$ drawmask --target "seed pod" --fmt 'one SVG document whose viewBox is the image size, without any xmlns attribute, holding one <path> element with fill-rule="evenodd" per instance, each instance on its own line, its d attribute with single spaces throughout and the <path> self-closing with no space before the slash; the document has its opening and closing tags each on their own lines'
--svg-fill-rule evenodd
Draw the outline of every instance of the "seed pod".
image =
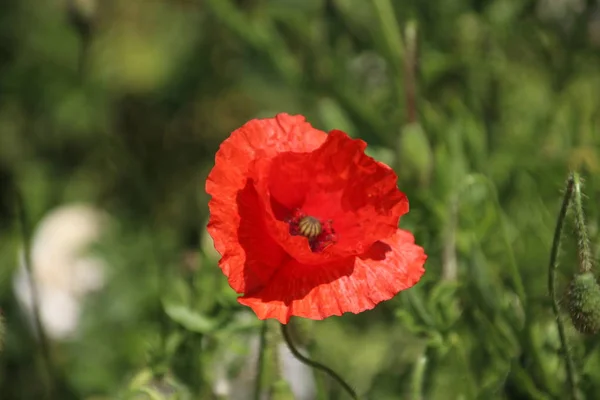
<svg viewBox="0 0 600 400">
<path fill-rule="evenodd" d="M 322 226 L 319 220 L 311 216 L 307 216 L 302 218 L 299 222 L 299 230 L 300 234 L 310 239 L 315 238 L 321 234 L 322 230 Z"/>
<path fill-rule="evenodd" d="M 568 310 L 573 324 L 578 331 L 584 334 L 594 334 L 600 331 L 600 288 L 593 273 L 589 272 L 585 272 L 580 274 L 575 275 L 568 288 L 567 295 L 567 300 Z"/>
</svg>

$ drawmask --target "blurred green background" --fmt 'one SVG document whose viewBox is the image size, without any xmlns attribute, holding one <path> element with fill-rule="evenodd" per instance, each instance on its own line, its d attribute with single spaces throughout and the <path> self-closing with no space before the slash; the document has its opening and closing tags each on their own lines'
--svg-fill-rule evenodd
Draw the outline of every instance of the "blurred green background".
<svg viewBox="0 0 600 400">
<path fill-rule="evenodd" d="M 331 0 L 0 0 L 0 304 L 7 331 L 0 359 L 0 399 L 237 398 L 218 388 L 224 382 L 246 390 L 239 399 L 251 398 L 255 368 L 250 345 L 262 327 L 252 313 L 238 305 L 216 263 L 218 258 L 205 231 L 207 212 L 204 182 L 220 142 L 248 119 L 284 112 L 303 114 L 316 128 L 343 130 L 368 142 L 370 155 L 394 167 L 412 208 L 400 225 L 411 230 L 429 255 L 424 278 L 417 286 L 368 312 L 319 321 L 293 321 L 297 339 L 313 357 L 335 369 L 368 399 L 568 399 L 565 370 L 547 286 L 549 252 L 564 181 L 571 167 L 586 176 L 586 208 L 594 257 L 598 254 L 600 107 L 600 7 L 592 0 L 455 0 L 449 1 Z M 47 358 L 19 298 L 19 253 L 22 241 L 14 205 L 15 188 L 19 188 L 32 228 L 57 206 L 80 204 L 102 210 L 102 230 L 89 217 L 57 225 L 41 245 L 35 235 L 33 259 L 54 263 L 39 281 L 50 292 L 71 291 L 80 311 L 75 330 L 67 337 L 48 333 Z M 78 223 L 99 237 L 88 250 L 104 270 L 101 288 L 81 294 L 76 270 L 55 261 L 60 249 L 81 238 Z M 567 332 L 582 391 L 591 399 L 600 398 L 600 343 L 596 337 L 583 337 L 568 324 Z M 564 239 L 558 285 L 561 294 L 578 265 L 571 223 Z M 269 324 L 262 387 L 268 392 L 280 375 L 274 359 L 277 327 Z M 338 384 L 315 372 L 316 399 L 345 399 Z M 56 319 L 66 318 L 71 302 L 56 300 Z M 40 301 L 51 308 L 52 294 L 41 293 Z"/>
</svg>

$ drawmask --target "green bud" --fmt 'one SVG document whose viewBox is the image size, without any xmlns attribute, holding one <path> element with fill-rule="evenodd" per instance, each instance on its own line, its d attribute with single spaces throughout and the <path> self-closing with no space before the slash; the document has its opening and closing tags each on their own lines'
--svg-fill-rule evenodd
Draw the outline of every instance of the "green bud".
<svg viewBox="0 0 600 400">
<path fill-rule="evenodd" d="M 568 288 L 567 295 L 567 304 L 569 313 L 573 324 L 578 331 L 585 334 L 594 334 L 600 331 L 600 288 L 593 273 L 589 272 L 585 272 L 580 274 L 575 275 Z"/>
</svg>

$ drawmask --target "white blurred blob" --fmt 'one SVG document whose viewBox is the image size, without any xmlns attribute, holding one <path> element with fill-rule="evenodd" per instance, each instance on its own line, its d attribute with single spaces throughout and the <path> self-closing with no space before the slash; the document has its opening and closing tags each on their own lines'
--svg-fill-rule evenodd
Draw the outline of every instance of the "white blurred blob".
<svg viewBox="0 0 600 400">
<path fill-rule="evenodd" d="M 107 215 L 91 206 L 83 204 L 73 204 L 59 207 L 42 219 L 33 235 L 31 254 L 32 269 L 37 288 L 41 323 L 49 338 L 56 340 L 64 340 L 73 336 L 77 329 L 83 299 L 86 294 L 99 289 L 104 285 L 104 269 L 102 261 L 96 257 L 87 254 L 88 247 L 98 239 L 107 221 Z M 33 297 L 28 274 L 24 264 L 24 253 L 19 254 L 19 267 L 13 279 L 14 289 L 17 299 L 31 321 L 33 317 Z"/>
<path fill-rule="evenodd" d="M 253 392 L 255 385 L 259 346 L 259 334 L 246 335 L 245 342 L 249 350 L 246 354 L 241 354 L 229 348 L 219 359 L 215 366 L 215 379 L 213 385 L 213 392 L 220 398 L 231 400 L 248 400 Z M 316 384 L 312 369 L 299 361 L 293 356 L 285 343 L 278 343 L 278 361 L 281 377 L 287 381 L 296 400 L 314 400 L 316 396 Z M 241 319 L 248 318 L 257 318 L 251 313 L 241 313 L 236 316 Z M 234 369 L 236 365 L 241 366 L 238 373 L 231 376 L 228 371 Z M 264 387 L 261 399 L 268 399 L 268 387 Z M 300 346 L 299 351 L 305 355 L 306 351 Z"/>
</svg>

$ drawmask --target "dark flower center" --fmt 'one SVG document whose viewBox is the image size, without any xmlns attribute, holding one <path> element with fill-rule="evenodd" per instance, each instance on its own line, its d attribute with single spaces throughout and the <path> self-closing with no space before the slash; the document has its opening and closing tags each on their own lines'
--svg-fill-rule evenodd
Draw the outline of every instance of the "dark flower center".
<svg viewBox="0 0 600 400">
<path fill-rule="evenodd" d="M 314 252 L 320 252 L 330 245 L 335 243 L 337 239 L 335 232 L 332 226 L 332 221 L 330 220 L 323 222 L 316 217 L 305 215 L 301 210 L 295 210 L 290 218 L 287 219 L 290 234 L 294 236 L 303 236 L 307 238 L 311 249 Z"/>
</svg>

